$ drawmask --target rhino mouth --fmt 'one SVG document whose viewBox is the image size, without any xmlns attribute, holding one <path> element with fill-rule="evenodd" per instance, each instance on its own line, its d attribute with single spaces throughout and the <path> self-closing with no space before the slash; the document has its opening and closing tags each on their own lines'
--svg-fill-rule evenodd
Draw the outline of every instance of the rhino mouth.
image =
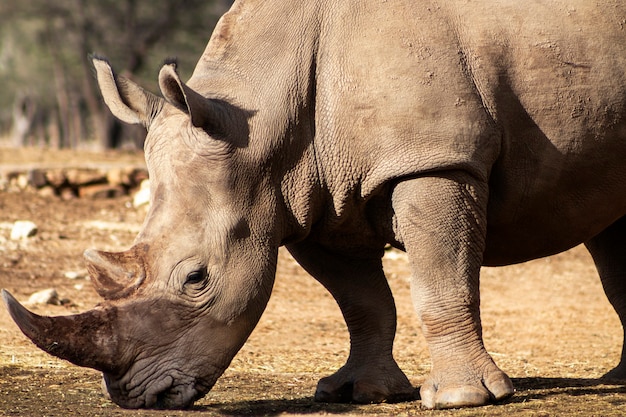
<svg viewBox="0 0 626 417">
<path fill-rule="evenodd" d="M 103 389 L 106 396 L 122 408 L 133 409 L 145 408 L 150 409 L 187 409 L 193 406 L 194 402 L 205 396 L 216 382 L 208 383 L 179 373 L 173 372 L 159 377 L 155 380 L 135 386 L 103 372 Z"/>
<path fill-rule="evenodd" d="M 12 317 L 21 329 L 36 345 L 50 353 L 79 365 L 93 368 L 102 371 L 107 396 L 114 402 L 124 408 L 182 409 L 191 407 L 194 402 L 208 393 L 230 362 L 239 345 L 231 349 L 209 349 L 200 355 L 196 345 L 187 338 L 182 338 L 173 329 L 181 322 L 173 320 L 171 325 L 158 339 L 160 347 L 138 342 L 145 332 L 156 327 L 156 323 L 143 323 L 139 332 L 135 327 L 135 333 L 125 324 L 136 320 L 145 309 L 136 303 L 124 306 L 104 305 L 81 314 L 54 317 L 40 316 L 29 311 L 3 289 L 1 295 Z M 226 336 L 214 338 L 218 346 L 226 344 Z M 142 353 L 134 357 L 128 353 L 135 349 Z M 209 322 L 209 330 L 215 330 L 216 326 Z M 157 310 L 168 311 L 167 306 Z M 125 340 L 127 344 L 121 344 L 119 340 Z M 128 346 L 128 341 L 135 341 Z"/>
</svg>

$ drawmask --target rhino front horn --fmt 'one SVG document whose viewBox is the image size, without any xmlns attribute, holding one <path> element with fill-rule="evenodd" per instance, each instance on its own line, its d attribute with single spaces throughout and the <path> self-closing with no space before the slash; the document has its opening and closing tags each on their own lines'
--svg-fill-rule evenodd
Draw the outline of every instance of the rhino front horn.
<svg viewBox="0 0 626 417">
<path fill-rule="evenodd" d="M 95 309 L 85 313 L 75 315 L 54 317 L 40 316 L 31 312 L 20 304 L 7 290 L 1 290 L 2 297 L 11 316 L 22 332 L 40 348 L 52 355 L 69 361 L 80 366 L 88 367 L 112 374 L 117 373 L 118 369 L 115 364 L 119 359 L 117 349 L 117 339 L 112 329 L 117 320 L 117 312 L 116 308 Z"/>
</svg>

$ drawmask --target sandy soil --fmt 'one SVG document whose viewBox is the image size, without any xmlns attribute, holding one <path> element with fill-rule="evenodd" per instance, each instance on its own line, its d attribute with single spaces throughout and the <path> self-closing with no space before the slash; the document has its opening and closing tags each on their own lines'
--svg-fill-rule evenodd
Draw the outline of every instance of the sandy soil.
<svg viewBox="0 0 626 417">
<path fill-rule="evenodd" d="M 617 363 L 623 335 L 617 317 L 606 300 L 592 262 L 582 246 L 563 254 L 505 268 L 484 268 L 482 275 L 482 311 L 486 347 L 500 366 L 513 378 L 518 392 L 503 404 L 467 410 L 422 411 L 419 402 L 370 405 L 334 405 L 314 403 L 312 397 L 317 380 L 341 367 L 348 355 L 348 336 L 339 311 L 332 298 L 285 253 L 281 251 L 275 291 L 260 324 L 214 389 L 189 411 L 124 411 L 101 396 L 99 374 L 48 356 L 27 340 L 12 322 L 4 308 L 0 308 L 0 416 L 54 416 L 311 415 L 315 414 L 352 415 L 518 416 L 613 416 L 626 415 L 626 388 L 621 385 L 605 385 L 596 379 Z M 129 197 L 107 200 L 76 199 L 68 201 L 26 193 L 0 193 L 0 285 L 24 303 L 34 291 L 55 287 L 63 304 L 32 307 L 39 314 L 59 315 L 85 311 L 100 301 L 84 274 L 82 250 L 91 247 L 107 250 L 123 250 L 129 247 L 143 219 L 144 209 L 133 209 Z M 408 261 L 402 253 L 392 251 L 385 259 L 386 272 L 398 306 L 398 334 L 395 346 L 395 358 L 416 387 L 429 372 L 429 357 L 410 301 Z M 0 164 L 42 163 L 52 157 L 56 163 L 137 163 L 142 155 L 108 155 L 102 161 L 97 154 L 23 152 L 15 153 L 0 149 Z M 10 227 L 16 220 L 32 220 L 40 227 L 37 236 L 18 242 L 9 240 Z M 75 272 L 80 278 L 70 280 L 66 275 Z"/>
</svg>

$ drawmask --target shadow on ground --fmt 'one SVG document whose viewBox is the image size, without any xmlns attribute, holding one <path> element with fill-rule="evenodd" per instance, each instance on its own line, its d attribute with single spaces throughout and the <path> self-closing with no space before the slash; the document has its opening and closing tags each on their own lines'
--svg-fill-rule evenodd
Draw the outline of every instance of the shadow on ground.
<svg viewBox="0 0 626 417">
<path fill-rule="evenodd" d="M 516 389 L 515 395 L 502 403 L 505 404 L 519 404 L 539 400 L 547 400 L 553 397 L 562 396 L 578 397 L 588 395 L 601 397 L 618 396 L 609 401 L 616 406 L 626 404 L 626 395 L 622 399 L 621 394 L 626 394 L 626 385 L 612 383 L 598 379 L 566 378 L 551 378 L 533 377 L 531 378 L 514 378 L 513 382 Z M 225 415 L 259 415 L 272 416 L 286 413 L 307 415 L 320 413 L 329 414 L 347 414 L 358 413 L 360 408 L 365 406 L 357 404 L 331 404 L 315 402 L 312 397 L 301 397 L 303 398 L 233 402 L 194 407 L 198 411 L 208 411 Z M 407 401 L 408 403 L 419 400 L 418 395 L 415 400 Z M 414 403 L 419 408 L 418 403 Z"/>
<path fill-rule="evenodd" d="M 626 394 L 626 385 L 600 379 L 584 378 L 552 378 L 533 377 L 529 378 L 513 378 L 513 383 L 516 388 L 516 394 L 505 402 L 510 403 L 520 403 L 532 400 L 544 400 L 559 395 L 581 396 L 586 395 L 606 396 L 618 394 Z M 626 396 L 622 400 L 618 400 L 620 404 L 626 404 Z"/>
<path fill-rule="evenodd" d="M 280 389 L 281 381 L 272 381 L 265 393 L 268 397 L 257 400 L 241 397 L 241 392 L 230 388 L 223 389 L 214 397 L 210 396 L 187 411 L 123 410 L 104 398 L 101 392 L 98 372 L 73 367 L 65 368 L 29 367 L 6 365 L 0 367 L 0 415 L 55 415 L 124 416 L 178 416 L 189 415 L 230 416 L 327 415 L 357 416 L 364 415 L 428 415 L 432 413 L 421 409 L 419 401 L 390 404 L 364 405 L 356 404 L 332 404 L 315 402 L 311 395 L 289 393 Z M 565 402 L 569 408 L 564 415 L 584 416 L 591 410 L 601 411 L 602 415 L 621 415 L 626 409 L 626 386 L 596 379 L 568 378 L 533 378 L 513 378 L 517 391 L 514 396 L 494 407 L 438 412 L 438 416 L 484 416 L 486 411 L 491 416 L 535 416 L 538 409 L 548 412 L 554 407 L 561 411 Z"/>
</svg>

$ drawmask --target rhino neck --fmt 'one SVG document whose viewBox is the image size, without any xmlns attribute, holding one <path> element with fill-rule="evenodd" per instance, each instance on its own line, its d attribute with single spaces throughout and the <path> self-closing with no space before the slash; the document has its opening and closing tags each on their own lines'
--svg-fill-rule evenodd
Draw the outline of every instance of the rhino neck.
<svg viewBox="0 0 626 417">
<path fill-rule="evenodd" d="M 276 241 L 283 244 L 303 239 L 319 228 L 322 219 L 332 218 L 333 224 L 342 224 L 344 215 L 360 210 L 354 203 L 364 204 L 375 190 L 379 190 L 381 181 L 363 190 L 360 184 L 360 172 L 351 172 L 358 166 L 347 164 L 353 152 L 339 147 L 335 137 L 347 126 L 338 126 L 334 117 L 336 111 L 333 100 L 319 100 L 335 88 L 333 84 L 341 57 L 334 52 L 322 55 L 319 50 L 333 51 L 337 48 L 328 48 L 329 37 L 336 38 L 350 15 L 359 12 L 341 3 L 318 0 L 292 3 L 282 0 L 236 1 L 230 11 L 222 17 L 188 83 L 195 91 L 222 99 L 250 113 L 248 147 L 237 152 L 250 155 L 245 160 L 256 161 L 256 165 L 270 165 L 262 171 L 271 175 L 264 187 L 271 187 L 277 192 L 276 211 L 265 215 L 277 217 Z M 318 75 L 322 73 L 331 74 L 323 80 Z M 368 161 L 358 161 L 364 167 Z"/>
<path fill-rule="evenodd" d="M 250 155 L 245 159 L 258 161 L 257 165 L 272 165 L 265 170 L 270 173 L 269 184 L 277 193 L 277 213 L 266 214 L 282 218 L 276 232 L 277 241 L 296 239 L 306 234 L 316 217 L 320 185 L 313 147 L 315 131 L 316 64 L 320 34 L 322 1 L 288 2 L 281 0 L 257 1 L 236 1 L 234 5 L 220 20 L 188 84 L 195 90 L 205 95 L 221 98 L 253 114 L 248 120 L 250 139 L 247 148 L 239 151 Z"/>
<path fill-rule="evenodd" d="M 232 8 L 220 19 L 206 48 L 200 59 L 188 84 L 197 91 L 222 95 L 233 100 L 234 104 L 253 111 L 260 118 L 281 122 L 286 118 L 294 120 L 305 101 L 309 101 L 314 79 L 314 71 L 320 28 L 319 15 L 320 1 L 297 2 L 297 8 L 292 3 L 280 0 L 260 1 L 236 1 Z"/>
</svg>

